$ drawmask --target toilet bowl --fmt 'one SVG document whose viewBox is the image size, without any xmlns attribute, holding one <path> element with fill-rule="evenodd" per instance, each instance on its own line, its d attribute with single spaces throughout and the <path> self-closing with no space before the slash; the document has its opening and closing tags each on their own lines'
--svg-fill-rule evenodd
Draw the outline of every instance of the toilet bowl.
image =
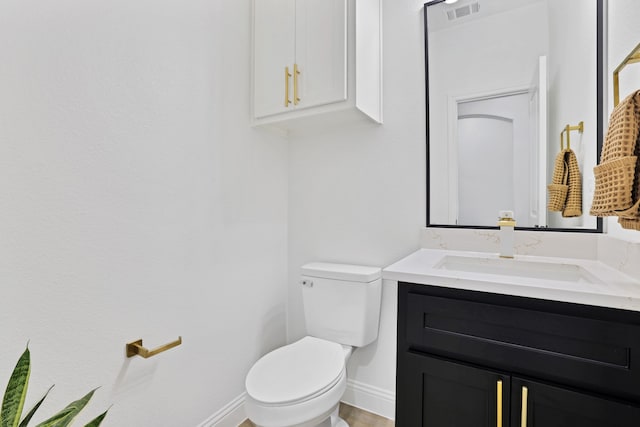
<svg viewBox="0 0 640 427">
<path fill-rule="evenodd" d="M 245 410 L 250 420 L 259 427 L 348 427 L 347 423 L 338 417 L 338 405 L 346 389 L 347 379 L 346 364 L 354 347 L 361 347 L 377 340 L 381 292 L 381 268 L 327 263 L 310 263 L 302 267 L 302 290 L 306 325 L 309 335 L 293 343 L 274 350 L 260 358 L 248 372 L 245 383 L 246 393 Z"/>
<path fill-rule="evenodd" d="M 264 356 L 252 367 L 247 376 L 245 384 L 247 393 L 245 408 L 248 416 L 258 427 L 312 427 L 320 425 L 333 426 L 348 426 L 337 417 L 338 404 L 346 388 L 346 363 L 351 353 L 351 347 L 313 337 L 307 336 L 296 342 L 277 349 Z"/>
</svg>

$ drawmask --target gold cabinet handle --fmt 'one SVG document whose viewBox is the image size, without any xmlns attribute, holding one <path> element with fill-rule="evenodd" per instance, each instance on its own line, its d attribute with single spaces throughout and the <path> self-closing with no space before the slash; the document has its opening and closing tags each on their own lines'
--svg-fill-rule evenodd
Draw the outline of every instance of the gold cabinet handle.
<svg viewBox="0 0 640 427">
<path fill-rule="evenodd" d="M 527 425 L 527 411 L 528 393 L 528 389 L 525 385 L 522 388 L 522 397 L 521 418 L 521 427 L 526 427 Z"/>
<path fill-rule="evenodd" d="M 502 427 L 502 412 L 503 412 L 502 408 L 503 404 L 502 400 L 503 390 L 503 384 L 502 380 L 498 380 L 497 383 L 497 427 Z"/>
<path fill-rule="evenodd" d="M 144 358 L 148 358 L 156 355 L 179 345 L 182 343 L 182 338 L 179 336 L 177 340 L 159 347 L 153 350 L 150 350 L 142 346 L 143 344 L 142 339 L 126 344 L 126 355 L 128 358 L 132 357 L 136 355 L 140 356 Z"/>
<path fill-rule="evenodd" d="M 300 71 L 297 64 L 294 64 L 294 69 L 293 73 L 294 81 L 294 105 L 298 105 L 300 101 L 298 87 L 298 76 L 300 75 Z"/>
<path fill-rule="evenodd" d="M 289 80 L 291 76 L 288 66 L 286 66 L 285 69 L 285 94 L 284 107 L 288 107 L 291 102 L 289 99 Z"/>
</svg>

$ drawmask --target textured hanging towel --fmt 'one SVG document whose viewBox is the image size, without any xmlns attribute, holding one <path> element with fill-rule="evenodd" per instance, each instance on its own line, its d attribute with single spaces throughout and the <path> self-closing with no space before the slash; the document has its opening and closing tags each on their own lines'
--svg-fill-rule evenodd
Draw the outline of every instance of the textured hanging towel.
<svg viewBox="0 0 640 427">
<path fill-rule="evenodd" d="M 640 126 L 640 90 L 630 95 L 616 106 L 611 115 L 608 129 L 602 151 L 599 165 L 594 168 L 595 180 L 595 189 L 593 201 L 590 213 L 596 216 L 619 216 L 618 221 L 623 228 L 640 230 L 640 168 L 638 164 L 638 160 L 640 153 L 640 145 L 638 141 Z"/>
<path fill-rule="evenodd" d="M 576 217 L 582 215 L 582 180 L 575 153 L 570 149 L 564 149 L 556 157 L 552 182 L 548 187 L 549 198 L 547 207 L 549 211 L 562 211 L 562 217 Z"/>
</svg>

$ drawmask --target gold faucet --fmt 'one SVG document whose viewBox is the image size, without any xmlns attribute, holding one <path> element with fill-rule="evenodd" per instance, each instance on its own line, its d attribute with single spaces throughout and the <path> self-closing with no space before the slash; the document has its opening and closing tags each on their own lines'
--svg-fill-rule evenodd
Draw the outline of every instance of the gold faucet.
<svg viewBox="0 0 640 427">
<path fill-rule="evenodd" d="M 500 211 L 498 225 L 500 228 L 500 249 L 499 256 L 502 258 L 514 258 L 514 230 L 516 223 L 513 211 Z"/>
</svg>

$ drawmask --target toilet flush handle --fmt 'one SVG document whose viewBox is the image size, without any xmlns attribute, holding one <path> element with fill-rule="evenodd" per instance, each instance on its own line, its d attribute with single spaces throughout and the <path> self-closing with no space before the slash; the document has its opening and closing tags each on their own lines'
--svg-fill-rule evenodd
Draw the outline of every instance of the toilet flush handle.
<svg viewBox="0 0 640 427">
<path fill-rule="evenodd" d="M 300 281 L 300 283 L 302 286 L 309 287 L 309 288 L 313 287 L 313 282 L 312 280 L 308 280 L 304 279 Z"/>
</svg>

